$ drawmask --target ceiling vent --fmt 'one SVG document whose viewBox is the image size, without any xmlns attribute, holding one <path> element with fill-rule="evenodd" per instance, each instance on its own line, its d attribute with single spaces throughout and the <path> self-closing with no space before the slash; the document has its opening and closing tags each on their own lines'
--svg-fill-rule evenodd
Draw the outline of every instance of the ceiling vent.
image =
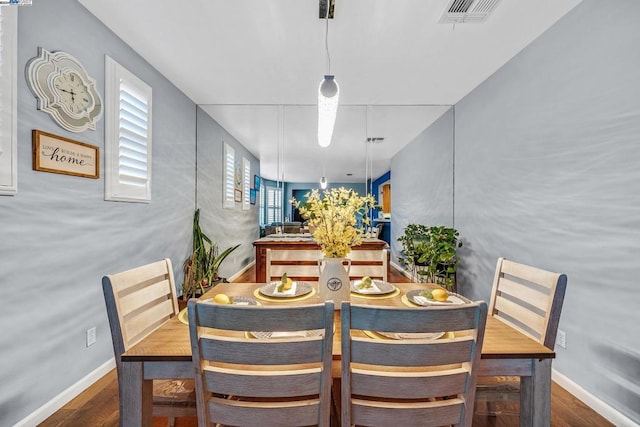
<svg viewBox="0 0 640 427">
<path fill-rule="evenodd" d="M 500 2 L 500 0 L 449 0 L 448 4 L 438 22 L 441 23 L 451 24 L 466 23 L 479 23 L 484 22 L 487 18 L 495 9 Z"/>
<path fill-rule="evenodd" d="M 374 143 L 378 144 L 383 142 L 384 141 L 384 137 L 368 137 L 366 141 L 368 143 Z"/>
</svg>

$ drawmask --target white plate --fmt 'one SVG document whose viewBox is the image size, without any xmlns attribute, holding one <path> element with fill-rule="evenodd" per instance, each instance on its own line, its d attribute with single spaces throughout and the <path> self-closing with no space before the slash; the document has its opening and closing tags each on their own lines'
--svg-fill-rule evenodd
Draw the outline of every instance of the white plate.
<svg viewBox="0 0 640 427">
<path fill-rule="evenodd" d="M 377 332 L 378 334 L 386 337 L 392 339 L 429 339 L 434 340 L 439 338 L 443 336 L 445 332 L 421 333 L 401 333 L 381 332 Z"/>
<path fill-rule="evenodd" d="M 302 296 L 307 294 L 311 292 L 313 288 L 310 283 L 306 282 L 297 281 L 293 281 L 295 289 L 292 288 L 292 293 L 282 292 L 277 292 L 277 287 L 282 283 L 279 281 L 274 281 L 266 284 L 259 288 L 259 292 L 264 295 L 269 297 L 278 298 L 289 298 Z"/>
<path fill-rule="evenodd" d="M 382 295 L 391 293 L 395 291 L 396 287 L 391 283 L 380 280 L 375 280 L 375 278 L 372 282 L 373 288 L 367 288 L 361 289 L 357 287 L 362 284 L 362 280 L 355 280 L 351 282 L 351 292 L 364 295 Z"/>
<path fill-rule="evenodd" d="M 446 302 L 431 300 L 420 294 L 429 292 L 426 290 L 422 290 L 418 289 L 407 292 L 406 296 L 408 300 L 416 304 L 421 306 L 438 305 L 456 305 L 465 304 L 469 302 L 468 300 L 460 295 L 450 292 L 448 298 Z"/>
</svg>

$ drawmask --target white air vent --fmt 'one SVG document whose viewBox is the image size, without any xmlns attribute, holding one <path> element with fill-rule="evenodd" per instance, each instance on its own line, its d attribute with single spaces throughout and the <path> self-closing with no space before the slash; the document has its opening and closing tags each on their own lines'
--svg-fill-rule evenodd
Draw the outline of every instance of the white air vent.
<svg viewBox="0 0 640 427">
<path fill-rule="evenodd" d="M 438 22 L 441 23 L 477 23 L 484 22 L 497 6 L 500 2 L 500 0 L 449 0 L 448 4 Z"/>
</svg>

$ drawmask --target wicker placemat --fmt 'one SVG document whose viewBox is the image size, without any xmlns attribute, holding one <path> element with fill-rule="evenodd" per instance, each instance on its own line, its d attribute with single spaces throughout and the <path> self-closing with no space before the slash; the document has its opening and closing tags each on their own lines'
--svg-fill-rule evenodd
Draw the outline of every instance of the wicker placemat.
<svg viewBox="0 0 640 427">
<path fill-rule="evenodd" d="M 390 293 L 381 295 L 371 294 L 362 294 L 354 292 L 351 292 L 350 296 L 360 298 L 377 300 L 378 299 L 384 299 L 391 298 L 395 297 L 400 294 L 400 290 L 396 287 L 394 291 Z"/>
<path fill-rule="evenodd" d="M 403 294 L 401 298 L 401 301 L 408 307 L 414 308 L 415 307 L 425 307 L 412 302 L 407 298 L 406 294 Z"/>
<path fill-rule="evenodd" d="M 265 301 L 271 302 L 286 303 L 299 301 L 304 300 L 310 298 L 316 294 L 316 289 L 312 287 L 312 291 L 306 294 L 297 297 L 285 298 L 271 297 L 264 295 L 260 292 L 260 288 L 254 289 L 253 295 L 258 299 Z"/>
</svg>

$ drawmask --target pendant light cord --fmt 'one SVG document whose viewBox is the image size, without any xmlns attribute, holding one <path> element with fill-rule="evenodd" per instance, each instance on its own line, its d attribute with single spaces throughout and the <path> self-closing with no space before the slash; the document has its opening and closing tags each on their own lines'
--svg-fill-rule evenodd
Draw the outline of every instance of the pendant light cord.
<svg viewBox="0 0 640 427">
<path fill-rule="evenodd" d="M 331 60 L 329 50 L 328 38 L 329 26 L 329 17 L 328 19 L 329 11 L 329 7 L 327 7 L 327 12 L 325 18 L 326 25 L 325 32 L 325 46 L 327 57 L 328 75 L 331 75 Z"/>
</svg>

